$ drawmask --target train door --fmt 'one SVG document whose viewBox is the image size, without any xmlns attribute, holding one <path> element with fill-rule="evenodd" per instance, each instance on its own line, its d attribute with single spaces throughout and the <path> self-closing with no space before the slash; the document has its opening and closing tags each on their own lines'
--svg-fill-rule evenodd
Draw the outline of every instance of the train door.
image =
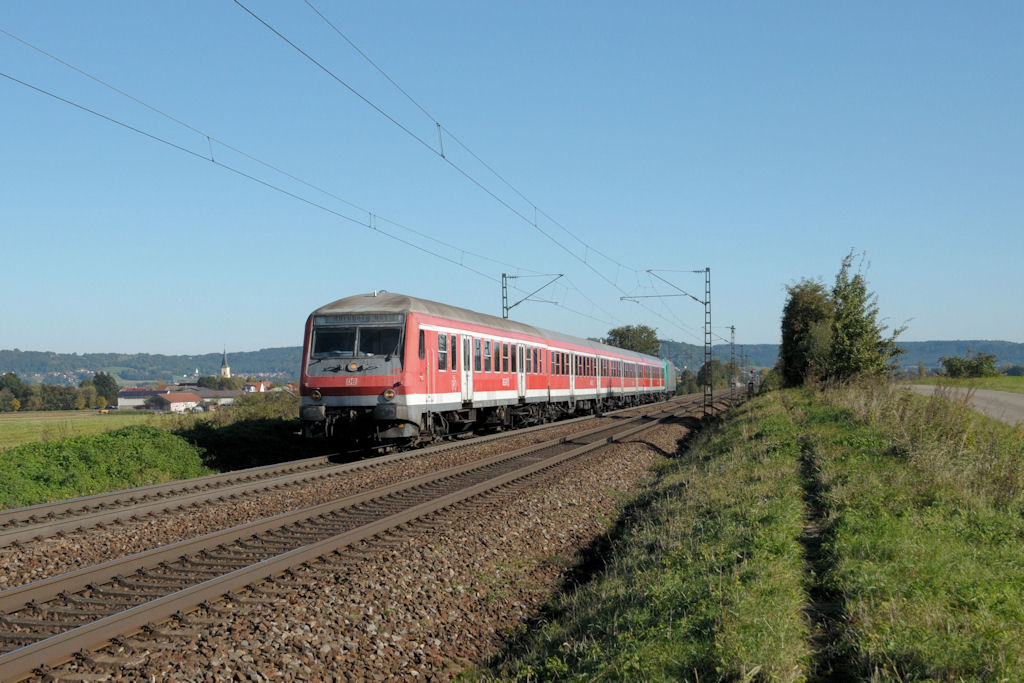
<svg viewBox="0 0 1024 683">
<path fill-rule="evenodd" d="M 462 402 L 471 402 L 473 398 L 473 362 L 472 339 L 470 335 L 462 335 L 462 378 Z"/>
<path fill-rule="evenodd" d="M 426 364 L 425 378 L 426 380 L 426 394 L 424 402 L 428 404 L 433 403 L 437 389 L 437 355 L 436 343 L 432 345 L 427 344 L 424 348 L 424 342 L 423 337 L 424 333 L 421 329 L 421 357 L 425 356 L 424 360 Z"/>
<path fill-rule="evenodd" d="M 515 369 L 516 369 L 518 397 L 523 398 L 526 396 L 526 381 L 524 345 L 518 343 L 515 348 L 516 360 Z"/>
<path fill-rule="evenodd" d="M 575 354 L 567 354 L 569 382 L 569 392 L 570 402 L 575 401 L 575 390 L 577 365 L 579 357 Z"/>
</svg>

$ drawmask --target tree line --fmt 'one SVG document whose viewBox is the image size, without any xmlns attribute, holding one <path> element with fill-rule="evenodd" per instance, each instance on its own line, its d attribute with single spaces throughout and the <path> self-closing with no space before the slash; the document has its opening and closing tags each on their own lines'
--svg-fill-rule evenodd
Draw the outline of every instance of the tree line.
<svg viewBox="0 0 1024 683">
<path fill-rule="evenodd" d="M 108 405 L 117 405 L 118 385 L 116 379 L 107 373 L 99 371 L 90 379 L 83 379 L 77 387 L 42 384 L 26 384 L 14 373 L 9 372 L 0 376 L 0 412 L 36 411 L 45 410 L 78 410 L 104 407 Z"/>
<path fill-rule="evenodd" d="M 712 359 L 708 362 L 703 364 L 697 373 L 685 369 L 677 378 L 677 394 L 687 394 L 700 392 L 705 384 L 710 384 L 715 388 L 727 388 L 735 382 L 744 382 L 745 378 L 740 377 L 740 368 L 733 362 L 724 363 L 717 359 Z M 656 329 L 642 325 L 628 325 L 610 329 L 604 342 L 610 345 L 658 357 L 664 341 L 658 339 Z"/>
</svg>

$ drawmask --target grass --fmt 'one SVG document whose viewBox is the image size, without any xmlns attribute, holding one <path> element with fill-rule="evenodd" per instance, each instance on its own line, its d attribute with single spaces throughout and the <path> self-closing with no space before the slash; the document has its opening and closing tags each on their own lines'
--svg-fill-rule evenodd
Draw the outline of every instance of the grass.
<svg viewBox="0 0 1024 683">
<path fill-rule="evenodd" d="M 47 501 L 200 476 L 212 472 L 203 464 L 202 453 L 177 436 L 152 427 L 132 426 L 98 435 L 73 437 L 54 441 L 26 444 L 8 449 L 0 454 L 0 470 L 5 474 L 0 481 L 0 508 L 19 507 Z"/>
<path fill-rule="evenodd" d="M 525 680 L 614 680 L 745 679 L 800 680 L 809 660 L 808 628 L 804 615 L 804 559 L 799 540 L 803 523 L 798 434 L 777 402 L 769 399 L 744 408 L 710 440 L 706 438 L 685 458 L 668 463 L 655 486 L 626 509 L 621 531 L 612 537 L 608 570 L 598 578 L 558 597 L 538 622 L 538 627 L 519 639 L 486 676 Z"/>
<path fill-rule="evenodd" d="M 470 672 L 466 678 L 513 680 L 1024 680 L 1024 543 L 1024 432 L 972 413 L 962 401 L 911 395 L 888 384 L 862 383 L 822 390 L 787 390 L 756 398 L 695 440 L 687 451 L 664 465 L 654 486 L 625 507 L 618 526 L 606 541 L 603 572 L 555 596 L 529 630 L 514 636 L 485 671 Z"/>
<path fill-rule="evenodd" d="M 997 376 L 995 377 L 953 379 L 942 377 L 932 377 L 919 380 L 910 380 L 910 384 L 938 385 L 1003 391 L 1015 393 L 1024 393 L 1024 377 Z"/>
<path fill-rule="evenodd" d="M 115 411 L 105 414 L 92 410 L 78 411 L 43 411 L 8 413 L 0 413 L 0 451 L 23 444 L 40 441 L 46 441 L 77 436 L 93 435 L 133 425 L 145 425 L 156 426 L 164 416 L 134 411 Z"/>
<path fill-rule="evenodd" d="M 131 411 L 103 414 L 92 411 L 77 411 L 3 414 L 0 418 L 0 443 L 7 445 L 0 453 L 0 507 L 13 507 L 201 475 L 213 472 L 264 465 L 326 453 L 337 447 L 329 441 L 310 442 L 298 435 L 297 399 L 284 393 L 239 396 L 232 408 L 194 415 L 160 415 Z"/>
<path fill-rule="evenodd" d="M 839 559 L 833 581 L 846 596 L 848 627 L 844 636 L 847 647 L 856 651 L 859 675 L 898 679 L 974 680 L 1019 680 L 1024 678 L 1024 610 L 1018 596 L 1024 581 L 1024 517 L 1024 433 L 973 414 L 963 402 L 906 395 L 888 385 L 838 387 L 825 393 L 827 406 L 814 408 L 813 440 L 826 466 L 823 477 L 835 483 L 830 504 L 837 523 L 834 552 Z"/>
</svg>

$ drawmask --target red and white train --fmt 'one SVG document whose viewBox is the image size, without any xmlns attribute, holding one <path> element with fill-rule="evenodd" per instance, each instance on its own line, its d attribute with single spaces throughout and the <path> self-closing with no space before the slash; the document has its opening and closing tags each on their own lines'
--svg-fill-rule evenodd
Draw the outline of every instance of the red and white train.
<svg viewBox="0 0 1024 683">
<path fill-rule="evenodd" d="M 417 444 L 460 433 L 484 429 L 511 428 L 665 398 L 675 393 L 676 378 L 673 365 L 662 359 L 456 307 L 394 293 L 376 292 L 341 299 L 315 310 L 306 321 L 300 389 L 300 415 L 305 435 L 336 437 L 358 442 Z"/>
</svg>

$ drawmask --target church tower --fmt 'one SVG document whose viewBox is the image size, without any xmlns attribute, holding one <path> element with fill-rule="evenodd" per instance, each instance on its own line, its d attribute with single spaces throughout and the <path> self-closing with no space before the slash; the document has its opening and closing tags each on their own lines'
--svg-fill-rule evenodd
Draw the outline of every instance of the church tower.
<svg viewBox="0 0 1024 683">
<path fill-rule="evenodd" d="M 220 371 L 220 376 L 223 378 L 231 378 L 231 373 L 226 354 L 226 346 L 223 354 L 222 361 Z"/>
</svg>

